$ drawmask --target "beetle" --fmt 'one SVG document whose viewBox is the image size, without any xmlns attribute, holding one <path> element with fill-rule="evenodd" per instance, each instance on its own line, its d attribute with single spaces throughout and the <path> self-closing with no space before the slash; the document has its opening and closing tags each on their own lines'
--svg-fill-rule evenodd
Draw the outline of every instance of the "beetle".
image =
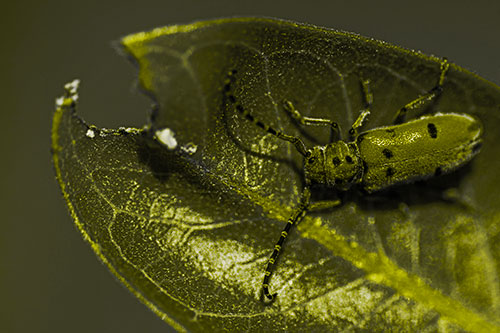
<svg viewBox="0 0 500 333">
<path fill-rule="evenodd" d="M 358 185 L 368 193 L 385 189 L 398 184 L 408 183 L 448 173 L 462 166 L 474 157 L 480 150 L 482 142 L 482 123 L 472 115 L 453 113 L 440 113 L 425 115 L 410 121 L 406 121 L 406 112 L 421 107 L 436 100 L 443 90 L 443 84 L 450 66 L 448 59 L 442 58 L 440 65 L 440 74 L 435 86 L 427 92 L 399 109 L 392 125 L 379 127 L 361 133 L 357 132 L 369 114 L 373 101 L 368 80 L 361 80 L 365 106 L 349 131 L 350 141 L 341 141 L 339 124 L 327 119 L 305 117 L 296 109 L 290 101 L 284 101 L 283 108 L 293 118 L 303 125 L 320 125 L 329 126 L 339 139 L 326 145 L 307 148 L 300 138 L 288 135 L 268 125 L 256 118 L 237 101 L 232 89 L 237 71 L 233 70 L 229 72 L 224 84 L 224 95 L 227 103 L 249 120 L 268 133 L 282 140 L 292 143 L 304 158 L 304 170 L 305 186 L 299 203 L 288 220 L 276 244 L 266 267 L 262 286 L 263 295 L 272 301 L 276 295 L 269 292 L 269 281 L 275 262 L 292 226 L 298 223 L 308 211 L 333 207 L 340 205 L 340 200 L 311 202 L 311 186 L 315 184 L 323 185 L 342 191 L 347 191 L 354 185 Z"/>
</svg>

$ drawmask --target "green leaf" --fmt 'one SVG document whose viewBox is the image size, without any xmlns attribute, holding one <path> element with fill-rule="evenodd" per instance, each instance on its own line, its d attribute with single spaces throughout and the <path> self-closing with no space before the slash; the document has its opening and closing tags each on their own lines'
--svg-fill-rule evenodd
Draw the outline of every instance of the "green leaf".
<svg viewBox="0 0 500 333">
<path fill-rule="evenodd" d="M 144 303 L 177 330 L 208 331 L 279 330 L 300 331 L 353 330 L 437 330 L 500 331 L 500 288 L 499 283 L 500 245 L 500 88 L 453 64 L 445 81 L 443 94 L 431 111 L 466 113 L 476 116 L 484 125 L 484 147 L 469 165 L 452 174 L 368 195 L 354 189 L 341 195 L 344 204 L 335 209 L 308 214 L 287 239 L 271 281 L 271 290 L 279 293 L 274 303 L 266 304 L 260 300 L 263 270 L 286 220 L 298 202 L 302 188 L 302 160 L 294 147 L 267 134 L 226 107 L 222 91 L 228 70 L 239 70 L 234 94 L 256 117 L 286 133 L 304 138 L 308 147 L 328 142 L 328 129 L 299 127 L 282 111 L 281 102 L 289 99 L 304 115 L 333 119 L 346 132 L 363 106 L 359 79 L 369 79 L 375 103 L 364 130 L 389 124 L 398 109 L 433 87 L 439 75 L 439 59 L 348 33 L 273 19 L 237 18 L 166 27 L 125 37 L 122 44 L 139 65 L 141 84 L 158 104 L 146 129 L 103 130 L 88 125 L 75 115 L 76 87 L 68 84 L 66 96 L 59 100 L 53 123 L 52 144 L 55 169 L 64 196 L 77 226 L 102 261 Z M 173 150 L 152 139 L 152 134 L 167 127 L 176 138 Z"/>
</svg>

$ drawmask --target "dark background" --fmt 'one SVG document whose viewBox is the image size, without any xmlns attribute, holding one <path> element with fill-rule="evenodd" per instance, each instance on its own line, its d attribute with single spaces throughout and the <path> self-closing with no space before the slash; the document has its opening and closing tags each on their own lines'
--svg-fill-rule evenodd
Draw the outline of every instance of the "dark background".
<svg viewBox="0 0 500 333">
<path fill-rule="evenodd" d="M 63 84 L 75 78 L 81 78 L 79 113 L 87 121 L 100 127 L 143 126 L 151 102 L 135 90 L 136 70 L 113 49 L 112 42 L 127 34 L 166 25 L 234 15 L 280 17 L 354 32 L 446 58 L 500 85 L 500 2 L 489 1 L 414 1 L 288 1 L 256 0 L 247 2 L 231 1 L 156 0 L 130 1 L 31 1 L 23 2 L 8 1 L 2 4 L 0 16 L 1 50 L 0 54 L 1 78 L 1 174 L 0 275 L 0 332 L 162 332 L 170 330 L 161 320 L 131 295 L 97 259 L 74 226 L 56 183 L 50 157 L 50 127 L 55 98 L 63 93 Z"/>
</svg>

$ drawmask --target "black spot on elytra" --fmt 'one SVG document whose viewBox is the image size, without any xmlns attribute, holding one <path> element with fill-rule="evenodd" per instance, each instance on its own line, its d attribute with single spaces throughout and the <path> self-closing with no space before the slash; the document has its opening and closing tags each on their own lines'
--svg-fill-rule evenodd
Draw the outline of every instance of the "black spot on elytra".
<svg viewBox="0 0 500 333">
<path fill-rule="evenodd" d="M 385 157 L 389 159 L 393 157 L 393 155 L 392 151 L 386 148 L 381 152 L 383 153 Z"/>
<path fill-rule="evenodd" d="M 338 157 L 334 157 L 332 161 L 335 166 L 341 165 L 340 164 L 341 162 L 339 158 Z"/>
<path fill-rule="evenodd" d="M 442 173 L 442 169 L 441 167 L 437 167 L 435 170 L 434 175 L 436 176 L 440 176 Z"/>
<path fill-rule="evenodd" d="M 437 139 L 437 129 L 435 125 L 436 124 L 430 123 L 427 126 L 428 132 L 431 138 L 435 139 L 436 137 Z"/>
<path fill-rule="evenodd" d="M 353 162 L 353 161 L 351 157 L 352 156 L 347 155 L 345 158 L 345 159 L 347 162 L 352 164 Z"/>
<path fill-rule="evenodd" d="M 393 169 L 389 167 L 389 168 L 386 169 L 386 176 L 388 177 L 392 177 L 390 176 L 394 175 L 395 172 L 394 169 Z"/>
</svg>

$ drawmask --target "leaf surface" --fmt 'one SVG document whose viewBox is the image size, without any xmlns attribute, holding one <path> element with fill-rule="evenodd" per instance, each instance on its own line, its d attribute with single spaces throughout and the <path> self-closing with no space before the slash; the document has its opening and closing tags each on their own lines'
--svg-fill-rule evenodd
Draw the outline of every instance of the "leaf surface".
<svg viewBox="0 0 500 333">
<path fill-rule="evenodd" d="M 75 92 L 69 91 L 55 112 L 52 137 L 56 174 L 76 224 L 101 259 L 122 282 L 149 307 L 178 330 L 206 331 L 279 330 L 299 331 L 352 330 L 450 330 L 500 331 L 500 295 L 498 273 L 500 254 L 500 172 L 500 88 L 453 64 L 444 84 L 444 93 L 431 111 L 469 113 L 481 120 L 485 129 L 483 149 L 472 162 L 455 173 L 369 195 L 355 189 L 340 194 L 343 202 L 339 208 L 308 214 L 288 238 L 271 280 L 271 289 L 279 293 L 275 302 L 269 305 L 259 300 L 263 271 L 275 243 L 303 188 L 301 157 L 292 146 L 269 135 L 227 107 L 222 90 L 229 71 L 236 69 L 235 96 L 254 116 L 288 134 L 303 137 L 308 147 L 328 142 L 329 132 L 325 128 L 297 126 L 281 107 L 284 100 L 290 100 L 306 116 L 328 118 L 340 123 L 344 137 L 363 105 L 359 79 L 368 79 L 374 98 L 373 110 L 363 130 L 390 124 L 397 110 L 434 86 L 439 74 L 439 59 L 352 34 L 274 19 L 236 18 L 167 27 L 125 37 L 121 43 L 139 65 L 141 85 L 158 104 L 146 129 L 103 130 L 88 125 L 75 115 Z M 153 132 L 169 128 L 179 145 L 172 151 L 152 138 Z M 322 197 L 336 194 L 331 190 L 314 194 Z M 444 199 L 452 193 L 455 200 Z"/>
</svg>

